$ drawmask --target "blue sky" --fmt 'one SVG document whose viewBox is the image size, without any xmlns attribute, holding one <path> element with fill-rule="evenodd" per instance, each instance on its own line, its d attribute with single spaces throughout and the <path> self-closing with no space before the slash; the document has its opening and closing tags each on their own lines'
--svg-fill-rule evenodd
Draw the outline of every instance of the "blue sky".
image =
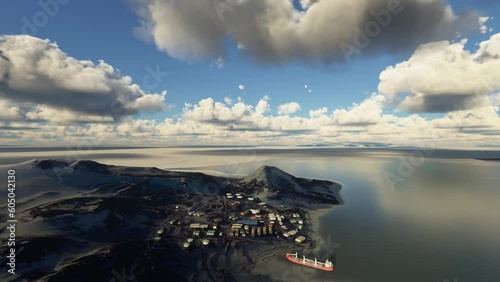
<svg viewBox="0 0 500 282">
<path fill-rule="evenodd" d="M 318 108 L 330 103 L 332 108 L 340 106 L 349 106 L 356 101 L 360 101 L 376 89 L 378 82 L 377 73 L 394 61 L 389 58 L 380 58 L 356 63 L 352 65 L 329 67 L 313 67 L 297 65 L 274 67 L 268 67 L 253 63 L 248 59 L 240 57 L 235 50 L 222 69 L 211 66 L 209 61 L 198 63 L 187 63 L 171 58 L 166 54 L 157 50 L 154 45 L 146 43 L 133 36 L 132 30 L 138 23 L 137 17 L 123 1 L 91 1 L 72 1 L 61 7 L 61 11 L 44 27 L 40 28 L 36 36 L 56 41 L 64 51 L 79 59 L 104 60 L 120 70 L 123 74 L 133 76 L 135 83 L 143 84 L 143 78 L 148 74 L 147 67 L 155 69 L 158 64 L 160 70 L 170 73 L 169 77 L 160 83 L 153 89 L 148 89 L 146 85 L 141 85 L 149 91 L 158 91 L 165 88 L 169 91 L 168 102 L 177 105 L 174 114 L 178 112 L 185 102 L 195 103 L 203 98 L 212 97 L 222 100 L 226 96 L 236 97 L 240 96 L 250 103 L 256 103 L 263 95 L 269 95 L 275 105 L 294 100 L 304 103 L 305 108 Z M 3 23 L 0 27 L 0 34 L 19 34 L 23 26 L 22 17 L 31 18 L 33 14 L 40 10 L 40 6 L 34 1 L 9 1 L 9 9 L 3 9 L 0 13 Z M 309 94 L 303 86 L 309 84 L 313 92 Z M 240 84 L 246 87 L 245 92 L 238 89 Z M 321 96 L 321 100 L 315 97 Z"/>
<path fill-rule="evenodd" d="M 296 116 L 307 117 L 310 110 L 326 107 L 331 111 L 341 108 L 349 108 L 354 103 L 360 103 L 376 92 L 380 81 L 378 76 L 385 68 L 406 60 L 411 56 L 414 50 L 404 50 L 397 52 L 383 51 L 369 57 L 354 57 L 354 61 L 349 63 L 342 62 L 329 65 L 313 64 L 292 61 L 281 64 L 269 64 L 258 62 L 251 56 L 242 52 L 232 42 L 226 42 L 228 52 L 221 69 L 214 65 L 214 57 L 192 62 L 172 57 L 153 43 L 148 43 L 134 35 L 133 29 L 139 25 L 139 19 L 129 2 L 120 0 L 100 1 L 96 0 L 82 1 L 74 0 L 59 6 L 59 10 L 54 16 L 50 16 L 47 25 L 38 27 L 35 33 L 25 28 L 23 17 L 33 22 L 35 14 L 43 9 L 37 1 L 20 0 L 18 1 L 4 1 L 0 10 L 0 35 L 17 35 L 27 31 L 36 37 L 56 42 L 62 51 L 79 60 L 104 61 L 120 71 L 121 75 L 128 75 L 147 93 L 159 93 L 164 90 L 169 90 L 164 103 L 176 106 L 169 111 L 160 111 L 152 114 L 140 111 L 133 116 L 137 119 L 151 119 L 162 120 L 168 117 L 176 118 L 181 116 L 184 103 L 196 104 L 202 99 L 209 97 L 222 102 L 225 97 L 237 98 L 242 97 L 246 104 L 255 105 L 265 94 L 270 97 L 269 103 L 274 114 L 277 106 L 293 101 L 299 103 L 302 109 Z M 450 1 L 456 14 L 465 9 L 474 9 L 484 16 L 500 15 L 500 6 L 494 1 L 485 1 L 492 6 L 485 4 L 478 5 L 476 1 Z M 487 21 L 487 26 L 495 31 L 482 34 L 474 30 L 463 36 L 469 39 L 466 48 L 473 50 L 477 49 L 476 43 L 486 40 L 493 34 L 500 30 L 500 25 L 497 19 Z M 156 68 L 169 73 L 168 77 L 152 85 L 145 82 L 150 70 Z M 396 111 L 389 106 L 382 110 L 400 116 L 410 116 L 412 112 Z M 440 113 L 418 113 L 423 117 L 431 118 L 445 116 L 446 112 Z M 245 90 L 239 90 L 238 85 L 245 85 Z M 300 6 L 299 2 L 295 1 L 296 8 Z"/>
<path fill-rule="evenodd" d="M 176 104 L 176 114 L 185 102 L 195 103 L 203 98 L 212 97 L 222 100 L 226 96 L 236 97 L 240 96 L 250 103 L 256 103 L 263 95 L 269 95 L 275 105 L 291 101 L 297 101 L 307 109 L 315 109 L 327 105 L 331 108 L 348 107 L 354 102 L 358 103 L 377 90 L 378 74 L 386 67 L 401 61 L 409 56 L 408 52 L 356 61 L 350 64 L 335 66 L 314 67 L 297 64 L 270 67 L 257 64 L 246 58 L 240 57 L 234 47 L 231 55 L 222 69 L 211 67 L 209 61 L 198 63 L 186 63 L 172 58 L 157 49 L 154 45 L 145 43 L 133 35 L 132 31 L 138 24 L 138 19 L 131 7 L 121 0 L 100 1 L 96 0 L 82 1 L 74 0 L 60 7 L 60 12 L 55 16 L 50 18 L 47 25 L 38 29 L 36 36 L 56 41 L 63 50 L 75 58 L 97 61 L 102 59 L 120 70 L 123 74 L 132 76 L 135 83 L 142 84 L 143 77 L 148 74 L 147 67 L 155 68 L 159 65 L 160 70 L 170 73 L 169 77 L 152 89 L 142 86 L 151 91 L 169 90 L 168 103 Z M 0 12 L 1 23 L 0 34 L 22 34 L 23 23 L 22 18 L 33 19 L 33 15 L 41 9 L 37 1 L 20 0 L 2 3 L 4 7 Z M 477 1 L 454 1 L 457 10 L 464 8 L 477 6 Z M 499 4 L 493 10 L 481 8 L 488 15 L 500 14 Z M 489 25 L 498 30 L 500 26 L 496 20 Z M 474 39 L 483 40 L 488 37 L 478 34 Z M 305 83 L 313 90 L 310 94 L 304 87 Z M 245 92 L 238 89 L 240 84 L 245 85 Z"/>
</svg>

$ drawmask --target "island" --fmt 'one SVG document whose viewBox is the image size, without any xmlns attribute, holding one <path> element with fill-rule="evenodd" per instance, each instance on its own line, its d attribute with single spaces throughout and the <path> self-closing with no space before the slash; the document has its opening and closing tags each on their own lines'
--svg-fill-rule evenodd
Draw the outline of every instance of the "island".
<svg viewBox="0 0 500 282">
<path fill-rule="evenodd" d="M 152 281 L 162 276 L 181 281 L 231 281 L 242 275 L 266 275 L 258 266 L 272 254 L 281 253 L 284 261 L 284 253 L 313 247 L 316 242 L 313 211 L 341 205 L 340 184 L 330 181 L 298 178 L 272 166 L 263 166 L 245 177 L 221 177 L 196 172 L 170 171 L 153 168 L 111 166 L 87 160 L 71 162 L 46 159 L 32 161 L 19 165 L 17 174 L 25 176 L 19 184 L 18 208 L 19 228 L 17 236 L 18 244 L 23 246 L 17 253 L 18 270 L 17 279 L 44 281 L 71 281 L 76 277 L 85 281 L 109 281 L 123 275 L 142 281 Z M 0 249 L 2 265 L 8 249 L 4 243 Z"/>
</svg>

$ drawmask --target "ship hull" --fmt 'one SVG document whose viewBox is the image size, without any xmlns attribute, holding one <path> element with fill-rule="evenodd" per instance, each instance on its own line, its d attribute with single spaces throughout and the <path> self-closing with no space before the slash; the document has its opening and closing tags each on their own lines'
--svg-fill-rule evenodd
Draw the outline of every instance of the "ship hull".
<svg viewBox="0 0 500 282">
<path fill-rule="evenodd" d="M 288 260 L 294 263 L 309 267 L 322 270 L 325 271 L 333 272 L 334 270 L 334 266 L 332 267 L 325 267 L 320 265 L 316 265 L 309 263 L 304 262 L 300 259 L 297 258 L 290 254 L 287 254 L 286 257 Z"/>
</svg>

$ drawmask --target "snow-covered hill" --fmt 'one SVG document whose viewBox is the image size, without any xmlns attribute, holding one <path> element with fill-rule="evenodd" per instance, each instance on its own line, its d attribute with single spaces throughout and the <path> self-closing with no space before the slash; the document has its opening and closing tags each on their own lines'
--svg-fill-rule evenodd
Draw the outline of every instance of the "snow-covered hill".
<svg viewBox="0 0 500 282">
<path fill-rule="evenodd" d="M 339 195 L 340 185 L 330 181 L 298 178 L 283 171 L 275 167 L 269 166 L 262 166 L 246 177 L 238 181 L 235 185 L 240 191 L 260 197 L 264 201 L 282 204 L 301 206 L 309 206 L 321 204 L 340 204 L 341 200 Z"/>
</svg>

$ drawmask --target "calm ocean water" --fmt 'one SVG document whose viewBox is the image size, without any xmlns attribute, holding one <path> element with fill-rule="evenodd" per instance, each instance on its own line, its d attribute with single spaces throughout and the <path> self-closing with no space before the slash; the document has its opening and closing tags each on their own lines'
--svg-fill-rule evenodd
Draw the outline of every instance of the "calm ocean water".
<svg viewBox="0 0 500 282">
<path fill-rule="evenodd" d="M 328 248 L 334 248 L 337 255 L 335 273 L 315 272 L 311 280 L 324 281 L 396 281 L 477 282 L 500 282 L 500 162 L 459 159 L 426 159 L 408 166 L 405 158 L 396 156 L 366 156 L 298 158 L 278 158 L 265 163 L 276 166 L 294 175 L 315 178 L 334 180 L 343 184 L 341 194 L 345 204 L 330 211 L 322 217 L 319 231 Z M 257 162 L 211 168 L 226 173 L 248 173 L 264 163 Z M 302 281 L 299 274 L 296 281 Z"/>
</svg>

